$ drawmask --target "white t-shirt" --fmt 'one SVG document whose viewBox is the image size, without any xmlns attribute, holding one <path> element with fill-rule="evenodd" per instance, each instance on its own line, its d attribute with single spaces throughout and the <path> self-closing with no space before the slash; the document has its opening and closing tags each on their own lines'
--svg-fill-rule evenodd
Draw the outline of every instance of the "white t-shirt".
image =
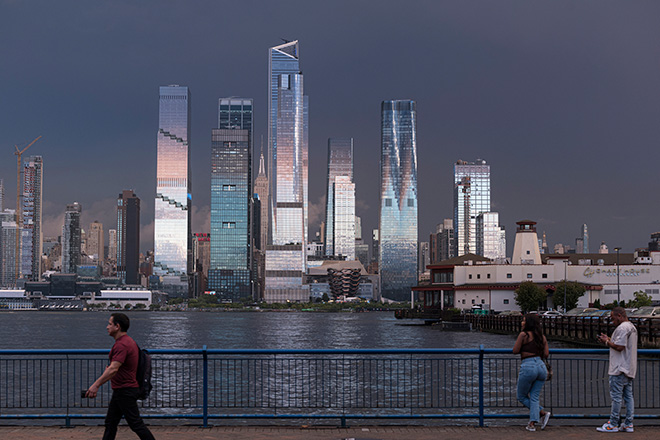
<svg viewBox="0 0 660 440">
<path fill-rule="evenodd" d="M 635 378 L 637 367 L 637 350 L 638 334 L 634 325 L 628 321 L 624 321 L 615 329 L 610 340 L 616 345 L 625 346 L 625 349 L 620 352 L 610 347 L 609 366 L 608 375 L 616 375 L 623 374 L 632 379 Z"/>
</svg>

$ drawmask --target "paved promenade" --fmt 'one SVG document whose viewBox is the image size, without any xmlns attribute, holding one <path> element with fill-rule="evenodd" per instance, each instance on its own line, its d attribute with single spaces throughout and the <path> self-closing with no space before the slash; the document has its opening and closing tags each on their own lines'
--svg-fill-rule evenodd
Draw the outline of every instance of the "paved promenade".
<svg viewBox="0 0 660 440">
<path fill-rule="evenodd" d="M 528 432 L 521 426 L 487 427 L 482 428 L 465 426 L 455 427 L 450 426 L 440 427 L 366 427 L 344 428 L 322 427 L 214 427 L 210 428 L 159 426 L 150 427 L 157 440 L 218 440 L 222 439 L 241 440 L 264 440 L 268 439 L 291 440 L 436 440 L 468 439 L 472 440 L 491 439 L 542 438 L 551 439 L 600 439 L 610 436 L 629 439 L 657 440 L 660 436 L 660 426 L 639 426 L 634 433 L 600 433 L 595 430 L 595 426 L 548 426 L 545 431 Z M 79 440 L 102 439 L 103 427 L 80 426 L 72 428 L 48 427 L 24 427 L 0 426 L 0 439 L 15 440 Z M 121 426 L 116 440 L 130 440 L 138 438 L 125 426 Z"/>
</svg>

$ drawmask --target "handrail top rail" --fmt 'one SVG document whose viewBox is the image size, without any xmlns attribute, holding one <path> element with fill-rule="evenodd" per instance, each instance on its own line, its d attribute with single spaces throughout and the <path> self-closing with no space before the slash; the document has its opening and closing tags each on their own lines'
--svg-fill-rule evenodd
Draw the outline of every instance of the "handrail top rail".
<svg viewBox="0 0 660 440">
<path fill-rule="evenodd" d="M 152 354 L 168 354 L 183 355 L 188 354 L 193 355 L 197 354 L 234 355 L 270 355 L 293 354 L 298 355 L 329 354 L 340 355 L 347 354 L 351 355 L 362 354 L 366 355 L 381 354 L 401 355 L 406 354 L 418 355 L 429 354 L 513 354 L 511 349 L 497 348 L 463 348 L 455 349 L 449 348 L 395 349 L 271 349 L 147 349 Z M 7 355 L 109 355 L 110 349 L 0 349 L 0 356 Z M 605 348 L 591 349 L 574 349 L 556 348 L 550 350 L 550 354 L 608 354 L 610 350 Z M 638 354 L 660 356 L 660 349 L 638 349 Z"/>
</svg>

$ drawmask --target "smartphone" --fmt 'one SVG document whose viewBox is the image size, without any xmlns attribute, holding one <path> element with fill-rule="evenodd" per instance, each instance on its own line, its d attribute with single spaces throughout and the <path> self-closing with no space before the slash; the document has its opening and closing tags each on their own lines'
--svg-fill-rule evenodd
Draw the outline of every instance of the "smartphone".
<svg viewBox="0 0 660 440">
<path fill-rule="evenodd" d="M 81 390 L 81 398 L 86 398 L 86 394 L 88 390 Z"/>
</svg>

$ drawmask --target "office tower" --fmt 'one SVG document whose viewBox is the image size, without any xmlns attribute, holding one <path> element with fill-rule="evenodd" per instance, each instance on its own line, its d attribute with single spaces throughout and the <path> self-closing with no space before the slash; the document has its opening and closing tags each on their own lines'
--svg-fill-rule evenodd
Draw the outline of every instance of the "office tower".
<svg viewBox="0 0 660 440">
<path fill-rule="evenodd" d="M 430 265 L 430 253 L 429 242 L 420 242 L 418 245 L 418 265 L 419 263 L 418 273 L 421 274 L 429 271 L 427 268 L 428 265 Z"/>
<path fill-rule="evenodd" d="M 108 229 L 108 259 L 116 265 L 117 253 L 117 229 Z"/>
<path fill-rule="evenodd" d="M 379 269 L 381 278 L 381 292 L 384 297 L 395 300 L 410 300 L 410 288 L 417 284 L 418 207 L 417 202 L 417 162 L 416 139 L 416 105 L 414 101 L 404 100 L 381 102 L 381 147 L 380 239 Z"/>
<path fill-rule="evenodd" d="M 379 261 L 379 251 L 380 247 L 379 238 L 380 234 L 378 229 L 373 229 L 372 232 L 372 261 L 377 262 Z"/>
<path fill-rule="evenodd" d="M 139 259 L 140 233 L 140 200 L 132 190 L 124 190 L 118 195 L 117 204 L 117 228 L 116 241 L 117 254 L 116 259 L 117 275 L 123 283 L 136 285 L 140 284 L 139 267 L 140 263 Z"/>
<path fill-rule="evenodd" d="M 437 224 L 435 233 L 430 234 L 429 249 L 430 259 L 431 265 L 454 257 L 454 238 L 453 219 L 444 219 L 442 223 Z"/>
<path fill-rule="evenodd" d="M 203 273 L 206 278 L 208 274 L 210 262 L 210 243 L 211 241 L 209 233 L 193 233 L 193 254 L 195 265 L 195 271 Z"/>
<path fill-rule="evenodd" d="M 22 209 L 21 242 L 21 272 L 23 278 L 33 281 L 39 281 L 41 274 L 42 238 L 42 193 L 43 161 L 41 156 L 31 156 L 23 162 L 23 192 Z"/>
<path fill-rule="evenodd" d="M 490 212 L 490 166 L 483 160 L 478 159 L 475 163 L 470 163 L 460 160 L 454 165 L 454 216 L 455 256 L 460 256 L 469 253 L 477 253 L 476 220 L 479 214 L 485 212 Z"/>
<path fill-rule="evenodd" d="M 477 216 L 476 223 L 476 254 L 498 262 L 503 262 L 506 258 L 506 244 L 504 228 L 499 225 L 499 214 L 495 212 L 488 212 L 486 213 L 481 213 Z"/>
<path fill-rule="evenodd" d="M 332 220 L 334 224 L 333 229 L 333 239 L 334 255 L 340 255 L 345 256 L 348 261 L 355 260 L 355 238 L 356 234 L 355 219 L 355 185 L 348 176 L 336 176 L 334 179 L 332 192 L 333 196 L 333 211 Z"/>
<path fill-rule="evenodd" d="M 212 130 L 211 181 L 210 258 L 207 287 L 223 300 L 236 301 L 251 296 L 251 275 L 252 259 L 251 242 L 252 238 L 250 209 L 252 193 L 251 182 L 251 155 L 253 134 L 252 123 L 252 99 L 227 98 L 219 100 L 219 129 Z"/>
<path fill-rule="evenodd" d="M 349 178 L 349 182 L 353 182 L 353 138 L 330 138 L 328 141 L 328 162 L 327 175 L 326 198 L 325 225 L 324 235 L 325 241 L 325 255 L 340 255 L 335 250 L 335 212 L 334 207 L 335 199 L 335 195 L 333 191 L 335 178 L 339 176 L 344 176 Z"/>
<path fill-rule="evenodd" d="M 586 254 L 589 253 L 589 236 L 588 231 L 587 224 L 583 224 L 581 230 L 582 234 L 582 248 L 578 248 L 577 252 Z"/>
<path fill-rule="evenodd" d="M 256 177 L 254 187 L 254 193 L 257 194 L 260 202 L 259 215 L 259 249 L 264 250 L 268 241 L 268 211 L 269 189 L 269 183 L 267 175 L 266 176 L 263 148 L 260 155 L 258 176 Z"/>
<path fill-rule="evenodd" d="M 92 260 L 102 266 L 104 259 L 104 233 L 103 224 L 95 220 L 90 226 L 87 236 L 87 254 Z"/>
<path fill-rule="evenodd" d="M 357 216 L 355 216 L 355 237 L 356 241 L 358 240 L 362 241 L 362 227 L 361 218 Z"/>
<path fill-rule="evenodd" d="M 294 41 L 269 49 L 269 136 L 268 140 L 269 154 L 268 164 L 269 192 L 269 238 L 266 250 L 264 299 L 268 302 L 305 301 L 309 300 L 309 291 L 307 286 L 303 285 L 303 278 L 306 271 L 306 248 L 308 225 L 308 100 L 303 91 L 303 75 L 299 73 L 298 42 Z"/>
<path fill-rule="evenodd" d="M 62 231 L 62 257 L 61 272 L 66 273 L 75 274 L 81 259 L 81 234 L 80 219 L 82 207 L 77 201 L 68 205 L 65 212 L 64 223 Z"/>
<path fill-rule="evenodd" d="M 16 238 L 17 234 L 16 215 L 17 211 L 6 209 L 0 212 L 0 287 L 14 287 L 18 277 L 16 271 Z"/>
<path fill-rule="evenodd" d="M 3 181 L 4 180 L 0 179 L 0 211 L 1 213 L 4 209 L 4 186 Z"/>
<path fill-rule="evenodd" d="M 160 87 L 159 106 L 159 128 L 157 138 L 157 183 L 155 205 L 154 236 L 154 274 L 160 278 L 160 288 L 171 296 L 183 297 L 188 295 L 188 287 L 187 274 L 191 271 L 192 255 L 191 210 L 192 197 L 191 193 L 190 154 L 190 94 L 187 87 L 174 85 Z"/>
</svg>

